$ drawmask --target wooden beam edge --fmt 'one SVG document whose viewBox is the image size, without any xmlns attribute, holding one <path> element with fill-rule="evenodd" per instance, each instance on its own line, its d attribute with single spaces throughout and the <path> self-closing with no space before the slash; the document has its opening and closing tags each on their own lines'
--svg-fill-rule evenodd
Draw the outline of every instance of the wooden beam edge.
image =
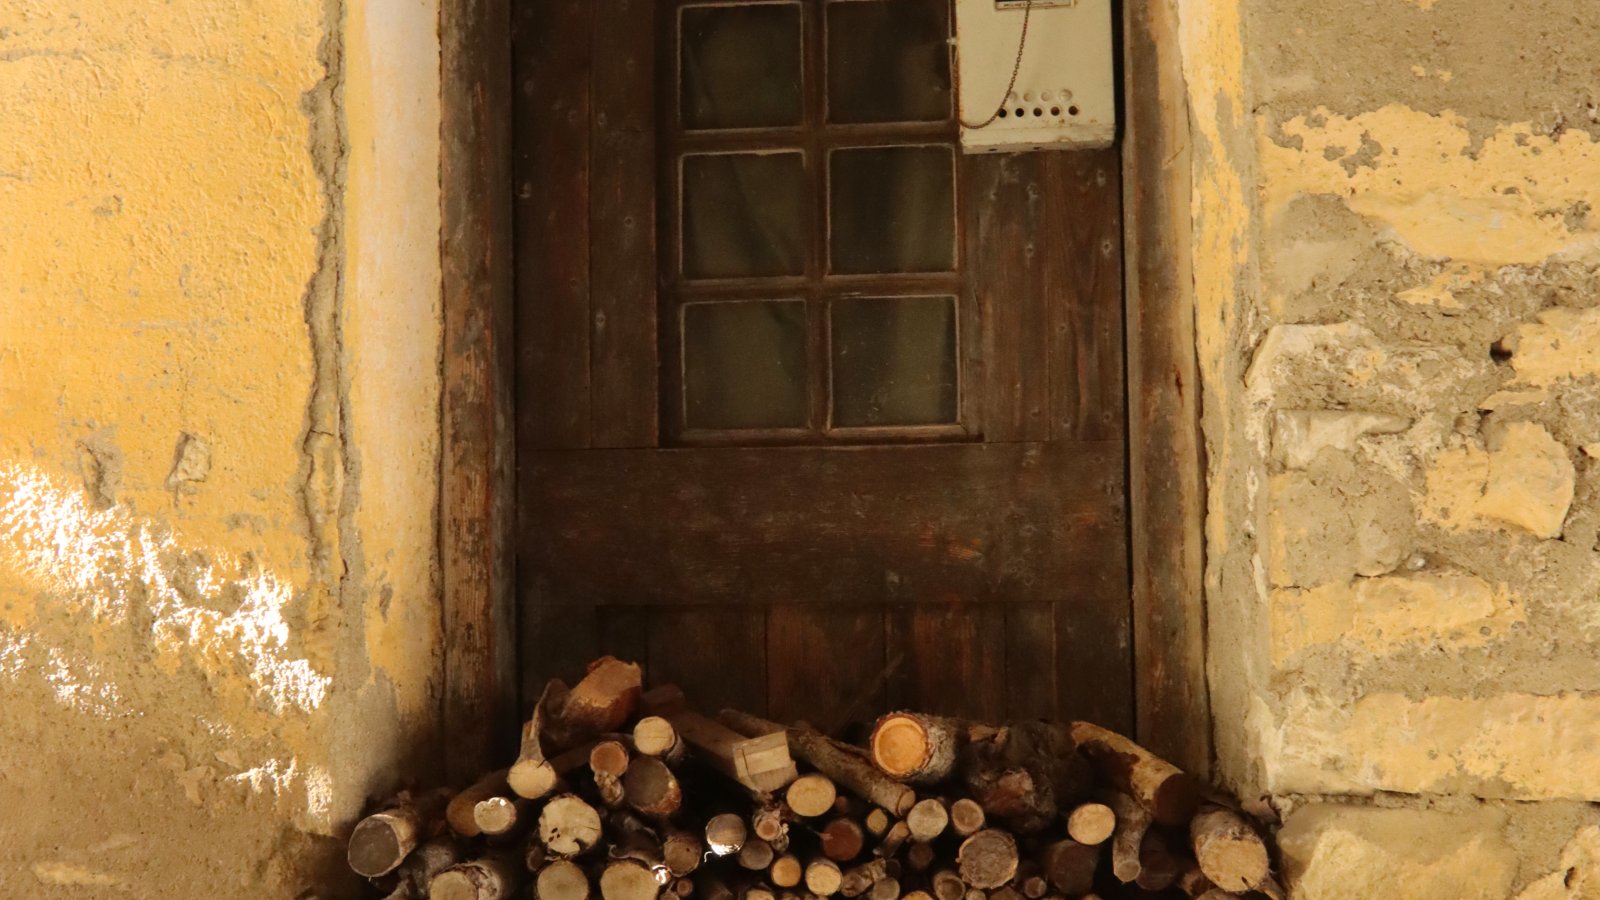
<svg viewBox="0 0 1600 900">
<path fill-rule="evenodd" d="M 1201 777 L 1209 777 L 1213 761 L 1212 730 L 1205 661 L 1204 558 L 1205 485 L 1191 249 L 1191 173 L 1186 90 L 1182 70 L 1175 0 L 1123 3 L 1125 129 L 1123 146 L 1129 430 L 1130 533 L 1137 738 L 1156 752 Z"/>
<path fill-rule="evenodd" d="M 504 761 L 515 747 L 517 714 L 512 535 L 514 517 L 512 413 L 512 204 L 510 132 L 511 98 L 511 0 L 445 0 L 441 6 L 441 248 L 444 310 L 440 541 L 444 649 L 441 711 L 448 777 L 459 784 Z"/>
</svg>

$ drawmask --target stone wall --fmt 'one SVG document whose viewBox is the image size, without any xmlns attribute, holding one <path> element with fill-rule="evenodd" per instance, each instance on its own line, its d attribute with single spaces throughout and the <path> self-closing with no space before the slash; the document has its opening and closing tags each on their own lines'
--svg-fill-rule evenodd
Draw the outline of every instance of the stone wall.
<svg viewBox="0 0 1600 900">
<path fill-rule="evenodd" d="M 340 871 L 337 832 L 355 816 L 367 795 L 435 762 L 439 621 L 435 518 L 439 459 L 438 49 L 436 0 L 15 0 L 0 6 L 0 429 L 0 897 L 293 897 L 327 870 Z"/>
<path fill-rule="evenodd" d="M 1210 474 L 1208 533 L 1209 662 L 1221 773 L 1243 791 L 1275 795 L 1286 812 L 1285 859 L 1302 897 L 1600 897 L 1600 752 L 1600 367 L 1600 33 L 1578 0 L 1231 0 L 1183 6 L 1185 66 L 1195 114 L 1197 296 Z"/>
</svg>

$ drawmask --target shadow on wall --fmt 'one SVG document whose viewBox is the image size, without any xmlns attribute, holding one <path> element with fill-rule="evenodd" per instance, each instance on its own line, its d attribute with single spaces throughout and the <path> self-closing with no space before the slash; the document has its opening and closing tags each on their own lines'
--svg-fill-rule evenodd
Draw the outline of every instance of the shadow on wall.
<svg viewBox="0 0 1600 900">
<path fill-rule="evenodd" d="M 332 672 L 309 661 L 296 626 L 297 591 L 289 577 L 262 569 L 257 561 L 184 544 L 167 524 L 92 500 L 82 490 L 23 465 L 0 462 L 0 722 L 0 896 L 81 896 L 85 887 L 145 896 L 291 896 L 319 873 L 344 872 L 334 834 L 351 817 L 360 798 L 334 788 L 339 769 L 329 737 L 335 722 L 357 728 L 342 714 Z M 390 766 L 361 757 L 366 766 L 346 766 L 367 779 Z M 400 757 L 405 751 L 389 746 L 371 757 Z"/>
</svg>

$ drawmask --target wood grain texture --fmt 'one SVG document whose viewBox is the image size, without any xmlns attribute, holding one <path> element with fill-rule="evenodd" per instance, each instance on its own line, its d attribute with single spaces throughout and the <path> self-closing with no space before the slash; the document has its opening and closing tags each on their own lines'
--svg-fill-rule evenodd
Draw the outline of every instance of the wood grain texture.
<svg viewBox="0 0 1600 900">
<path fill-rule="evenodd" d="M 1204 483 L 1189 235 L 1191 186 L 1187 109 L 1179 51 L 1176 0 L 1124 4 L 1127 119 L 1123 151 L 1126 240 L 1128 363 L 1131 533 L 1134 646 L 1137 677 L 1137 739 L 1155 752 L 1204 779 L 1212 766 L 1211 721 L 1206 683 L 1203 557 Z"/>
<path fill-rule="evenodd" d="M 1005 708 L 1007 649 L 1005 637 L 1005 606 L 997 603 L 980 604 L 948 601 L 893 607 L 888 617 L 889 645 L 904 652 L 906 658 L 892 680 L 888 706 L 981 721 L 1002 721 Z"/>
<path fill-rule="evenodd" d="M 884 621 L 881 607 L 864 604 L 839 605 L 811 604 L 778 604 L 768 608 L 767 651 L 768 706 L 771 717 L 783 722 L 805 721 L 824 733 L 834 733 L 851 720 L 869 720 L 885 707 L 880 679 L 884 666 Z"/>
<path fill-rule="evenodd" d="M 608 24 L 593 29 L 593 42 L 589 283 L 590 291 L 590 373 L 591 445 L 598 447 L 649 447 L 657 445 L 658 385 L 656 263 L 655 0 L 594 0 L 595 21 Z"/>
<path fill-rule="evenodd" d="M 508 116 L 511 103 L 510 38 L 512 13 L 508 0 L 459 0 L 441 6 L 441 210 L 444 325 L 440 558 L 443 589 L 444 676 L 442 714 L 448 780 L 458 784 L 495 764 L 514 748 L 517 717 L 511 531 L 513 518 L 512 383 L 512 181 Z"/>
<path fill-rule="evenodd" d="M 1033 441 L 1049 439 L 1050 342 L 1048 305 L 1044 293 L 1046 252 L 1066 252 L 1061 216 L 1051 214 L 1044 200 L 1046 164 L 1042 154 L 962 156 L 961 165 L 965 199 L 962 222 L 966 287 L 983 320 L 983 438 L 993 442 Z"/>
<path fill-rule="evenodd" d="M 1049 305 L 1049 335 L 1051 343 L 1050 400 L 1052 432 L 1057 439 L 1080 440 L 1121 439 L 1125 432 L 1121 187 L 1119 151 L 1110 149 L 1078 153 L 1049 153 L 1045 179 L 1049 216 L 1059 220 L 1069 252 L 1046 254 L 1046 295 Z"/>
<path fill-rule="evenodd" d="M 517 379 L 519 384 L 517 441 L 520 447 L 577 448 L 591 445 L 590 393 L 591 320 L 590 303 L 591 83 L 594 0 L 519 0 L 514 37 L 516 94 L 514 138 L 518 182 L 516 188 Z"/>
<path fill-rule="evenodd" d="M 1062 602 L 1009 604 L 1005 608 L 1004 652 L 1005 656 L 1005 718 L 1009 720 L 1060 718 L 1063 714 L 1056 677 L 1057 637 L 1055 617 Z"/>
<path fill-rule="evenodd" d="M 677 684 L 700 711 L 713 715 L 723 707 L 734 707 L 762 715 L 767 708 L 767 675 L 766 654 L 767 610 L 757 607 L 696 606 L 668 608 L 650 608 L 648 672 L 652 682 Z"/>
<path fill-rule="evenodd" d="M 1111 606 L 1125 618 L 1126 567 L 1120 442 L 834 448 L 756 448 L 701 450 L 535 452 L 523 453 L 522 573 L 560 603 L 664 605 L 811 602 L 859 603 L 924 602 L 953 597 L 972 602 L 1062 601 Z"/>
</svg>

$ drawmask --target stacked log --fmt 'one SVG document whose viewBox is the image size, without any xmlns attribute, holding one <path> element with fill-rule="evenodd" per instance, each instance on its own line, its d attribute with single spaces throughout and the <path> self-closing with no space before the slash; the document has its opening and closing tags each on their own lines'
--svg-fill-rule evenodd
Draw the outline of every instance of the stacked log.
<svg viewBox="0 0 1600 900">
<path fill-rule="evenodd" d="M 406 792 L 376 807 L 349 837 L 349 865 L 389 900 L 821 900 L 1055 900 L 1127 897 L 1282 897 L 1258 821 L 1220 792 L 1202 793 L 1197 781 L 1127 738 L 1091 723 L 974 723 L 904 710 L 879 718 L 864 747 L 849 745 L 802 724 L 785 725 L 732 709 L 705 716 L 670 684 L 644 693 L 640 667 L 608 657 L 595 662 L 575 685 L 552 680 L 532 709 L 516 759 L 457 792 Z"/>
</svg>

